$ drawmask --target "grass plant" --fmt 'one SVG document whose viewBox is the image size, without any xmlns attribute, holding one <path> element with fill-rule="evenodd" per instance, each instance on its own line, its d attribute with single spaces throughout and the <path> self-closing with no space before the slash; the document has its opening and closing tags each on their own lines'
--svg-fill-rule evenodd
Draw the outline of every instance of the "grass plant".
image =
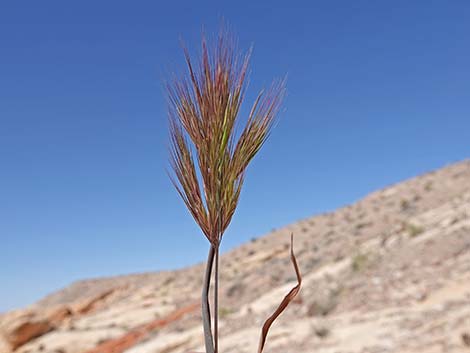
<svg viewBox="0 0 470 353">
<path fill-rule="evenodd" d="M 230 223 L 237 206 L 248 166 L 269 136 L 283 99 L 285 88 L 285 80 L 274 81 L 268 90 L 262 90 L 257 96 L 245 122 L 241 121 L 239 112 L 245 95 L 247 71 L 249 66 L 251 51 L 240 53 L 234 40 L 227 31 L 221 30 L 216 40 L 210 45 L 203 35 L 200 59 L 195 64 L 187 48 L 182 46 L 188 70 L 185 75 L 175 76 L 167 84 L 169 107 L 170 161 L 173 172 L 169 176 L 191 214 L 210 244 L 203 284 L 202 297 L 202 313 L 206 353 L 218 353 L 219 285 L 219 249 L 224 234 Z M 300 290 L 301 277 L 293 251 L 291 237 L 291 258 L 297 275 L 298 285 L 291 290 L 273 314 L 263 325 L 258 352 L 262 353 L 270 326 Z M 214 292 L 212 309 L 209 300 L 209 291 L 214 270 Z"/>
</svg>

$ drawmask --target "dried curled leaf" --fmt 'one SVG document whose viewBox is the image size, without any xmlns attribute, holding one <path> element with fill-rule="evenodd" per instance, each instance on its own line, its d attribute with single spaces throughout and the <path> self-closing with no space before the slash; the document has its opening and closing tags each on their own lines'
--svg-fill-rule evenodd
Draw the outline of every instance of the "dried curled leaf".
<svg viewBox="0 0 470 353">
<path fill-rule="evenodd" d="M 258 353 L 262 353 L 265 345 L 267 336 L 270 328 L 273 323 L 277 318 L 286 308 L 289 304 L 296 296 L 299 292 L 301 287 L 302 278 L 300 272 L 296 259 L 293 248 L 293 234 L 291 234 L 291 260 L 293 264 L 296 273 L 298 284 L 290 290 L 290 291 L 284 298 L 278 307 L 274 312 L 265 322 L 262 329 L 258 350 Z"/>
</svg>

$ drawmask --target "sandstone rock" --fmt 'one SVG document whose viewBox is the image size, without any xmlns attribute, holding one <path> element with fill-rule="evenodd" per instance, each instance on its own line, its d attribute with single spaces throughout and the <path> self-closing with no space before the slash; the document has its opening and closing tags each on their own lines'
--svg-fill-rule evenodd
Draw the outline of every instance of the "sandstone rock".
<svg viewBox="0 0 470 353">
<path fill-rule="evenodd" d="M 10 353 L 11 351 L 11 347 L 3 335 L 0 335 L 0 352 L 3 353 Z"/>
<path fill-rule="evenodd" d="M 179 309 L 162 319 L 158 319 L 141 326 L 115 339 L 109 340 L 86 352 L 87 353 L 121 353 L 137 344 L 153 331 L 164 327 L 180 319 L 184 316 L 196 310 L 200 306 L 197 304 L 193 304 L 180 309 Z"/>
<path fill-rule="evenodd" d="M 15 350 L 29 342 L 53 330 L 63 322 L 67 318 L 71 316 L 71 311 L 65 306 L 42 310 L 30 308 L 25 310 L 17 310 L 6 315 L 0 322 L 0 337 L 4 337 L 0 342 L 0 346 L 6 346 L 11 350 Z M 0 348 L 0 353 L 4 352 Z"/>
<path fill-rule="evenodd" d="M 330 213 L 316 216 L 273 231 L 266 236 L 228 252 L 221 257 L 221 285 L 220 302 L 231 310 L 231 314 L 220 318 L 220 348 L 224 353 L 252 353 L 255 349 L 261 326 L 293 285 L 294 275 L 289 259 L 289 238 L 292 232 L 295 236 L 295 249 L 303 277 L 301 303 L 292 305 L 279 317 L 269 334 L 269 353 L 313 352 L 318 353 L 346 352 L 351 353 L 377 352 L 400 353 L 470 352 L 470 212 L 470 161 L 466 161 L 371 194 L 354 204 Z M 0 315 L 0 353 L 11 353 L 11 338 L 16 335 L 16 345 L 28 339 L 14 353 L 145 353 L 154 352 L 183 353 L 204 351 L 199 304 L 204 266 L 200 264 L 185 269 L 80 281 L 45 298 L 29 309 Z M 354 254 L 368 254 L 368 265 L 355 272 L 351 265 Z M 419 236 L 410 237 L 403 227 L 404 223 L 423 226 Z M 412 200 L 413 212 L 403 212 L 400 203 L 403 199 Z M 360 225 L 360 237 L 353 237 L 360 222 L 372 222 L 367 226 Z M 424 185 L 432 183 L 432 190 L 425 190 Z"/>
<path fill-rule="evenodd" d="M 465 346 L 470 347 L 470 334 L 468 333 L 463 333 L 461 337 L 462 338 L 462 342 L 463 342 Z"/>
<path fill-rule="evenodd" d="M 115 291 L 116 290 L 112 289 L 102 293 L 95 297 L 90 298 L 86 298 L 86 299 L 75 304 L 73 308 L 73 311 L 79 314 L 85 314 L 89 313 L 99 307 L 105 300 L 107 298 L 112 295 Z"/>
<path fill-rule="evenodd" d="M 36 338 L 54 329 L 50 322 L 46 321 L 26 321 L 28 322 L 23 322 L 11 329 L 11 331 L 4 333 L 6 340 L 9 344 L 13 351 L 14 350 L 35 338 Z"/>
<path fill-rule="evenodd" d="M 51 312 L 48 316 L 48 318 L 52 325 L 56 326 L 60 324 L 66 319 L 71 317 L 72 316 L 72 312 L 67 306 L 63 306 L 56 309 Z"/>
</svg>

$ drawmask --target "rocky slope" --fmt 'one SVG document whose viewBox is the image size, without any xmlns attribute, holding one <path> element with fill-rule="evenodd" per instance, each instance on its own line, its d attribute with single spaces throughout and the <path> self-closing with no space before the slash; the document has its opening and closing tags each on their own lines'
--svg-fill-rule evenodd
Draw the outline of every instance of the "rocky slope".
<svg viewBox="0 0 470 353">
<path fill-rule="evenodd" d="M 280 229 L 231 251 L 222 257 L 221 330 L 221 352 L 226 353 L 255 352 L 261 324 L 296 281 L 289 259 L 289 236 L 292 231 L 296 238 L 296 251 L 304 281 L 300 296 L 273 326 L 265 352 L 275 353 L 313 352 L 324 353 L 363 353 L 394 352 L 399 353 L 470 352 L 470 161 L 464 161 L 373 193 L 356 203 L 333 212 L 306 219 Z M 29 308 L 8 313 L 0 317 L 0 353 L 179 353 L 203 350 L 199 299 L 203 265 L 198 265 L 180 271 L 153 273 L 78 282 L 63 290 L 45 298 Z"/>
</svg>

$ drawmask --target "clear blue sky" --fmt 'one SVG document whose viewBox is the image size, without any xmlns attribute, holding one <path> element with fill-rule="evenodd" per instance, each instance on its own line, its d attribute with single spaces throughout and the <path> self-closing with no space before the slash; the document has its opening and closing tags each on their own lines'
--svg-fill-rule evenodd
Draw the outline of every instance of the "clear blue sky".
<svg viewBox="0 0 470 353">
<path fill-rule="evenodd" d="M 180 36 L 196 51 L 203 24 L 209 33 L 217 30 L 221 16 L 232 26 L 243 48 L 254 45 L 248 100 L 273 78 L 288 74 L 288 95 L 279 124 L 263 150 L 250 167 L 239 207 L 223 243 L 226 249 L 294 221 L 353 202 L 373 190 L 470 156 L 470 2 L 465 0 L 447 1 L 267 1 L 126 1 L 28 1 L 3 2 L 0 13 L 0 311 L 24 305 L 75 280 L 90 277 L 175 268 L 201 261 L 206 257 L 207 244 L 167 179 L 167 138 L 166 111 L 161 84 L 167 70 L 184 68 L 178 40 Z"/>
</svg>

